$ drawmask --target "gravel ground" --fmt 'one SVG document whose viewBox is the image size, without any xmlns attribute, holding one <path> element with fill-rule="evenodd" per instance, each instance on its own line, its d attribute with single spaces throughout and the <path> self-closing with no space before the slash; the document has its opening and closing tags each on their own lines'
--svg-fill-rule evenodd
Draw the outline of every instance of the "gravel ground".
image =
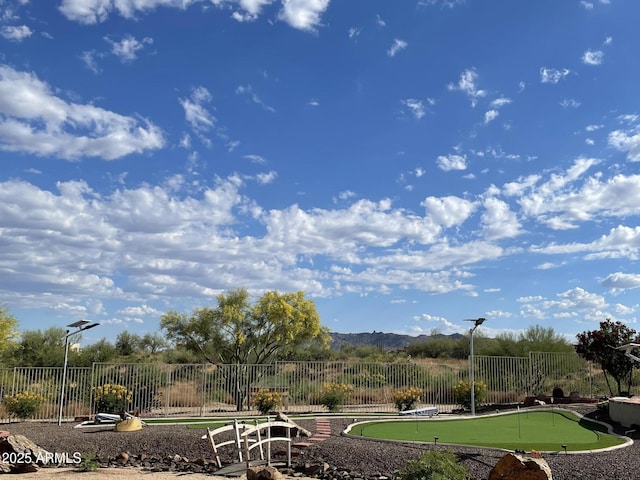
<svg viewBox="0 0 640 480">
<path fill-rule="evenodd" d="M 83 429 L 74 429 L 75 424 L 54 424 L 25 422 L 0 425 L 0 429 L 7 430 L 14 434 L 22 434 L 46 450 L 59 453 L 95 452 L 103 463 L 117 464 L 116 456 L 127 451 L 131 460 L 136 459 L 150 466 L 167 465 L 178 455 L 189 460 L 184 465 L 191 464 L 198 459 L 205 460 L 205 471 L 215 474 L 215 467 L 209 463 L 213 460 L 213 453 L 207 441 L 201 439 L 204 430 L 190 429 L 183 425 L 153 425 L 136 432 L 113 432 L 112 427 Z M 506 452 L 480 448 L 388 443 L 341 436 L 341 432 L 353 418 L 331 418 L 332 436 L 306 449 L 302 455 L 294 458 L 294 464 L 300 465 L 325 463 L 353 478 L 394 477 L 394 471 L 399 468 L 408 460 L 417 458 L 424 449 L 434 448 L 454 451 L 475 480 L 486 480 L 491 469 Z M 567 480 L 571 479 L 590 480 L 602 479 L 633 480 L 640 478 L 640 445 L 636 442 L 631 446 L 601 453 L 575 454 L 548 454 L 544 456 L 550 467 L 555 480 Z M 593 406 L 574 406 L 573 408 L 591 417 L 597 414 Z M 312 420 L 300 420 L 299 425 L 313 431 L 316 423 Z M 230 454 L 226 452 L 222 457 L 224 462 L 232 461 Z"/>
</svg>

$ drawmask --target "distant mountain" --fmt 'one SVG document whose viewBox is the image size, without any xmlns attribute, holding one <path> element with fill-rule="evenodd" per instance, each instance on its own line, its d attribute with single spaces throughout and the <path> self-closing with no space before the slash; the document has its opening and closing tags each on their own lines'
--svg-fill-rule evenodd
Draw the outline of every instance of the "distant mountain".
<svg viewBox="0 0 640 480">
<path fill-rule="evenodd" d="M 446 337 L 457 339 L 463 336 L 459 334 L 447 335 L 437 334 L 436 336 L 426 335 L 415 336 L 391 333 L 375 332 L 369 333 L 336 333 L 332 332 L 329 334 L 331 338 L 330 345 L 332 349 L 339 350 L 346 345 L 356 346 L 360 345 L 377 347 L 383 350 L 399 350 L 404 348 L 411 343 L 422 342 L 435 338 Z"/>
</svg>

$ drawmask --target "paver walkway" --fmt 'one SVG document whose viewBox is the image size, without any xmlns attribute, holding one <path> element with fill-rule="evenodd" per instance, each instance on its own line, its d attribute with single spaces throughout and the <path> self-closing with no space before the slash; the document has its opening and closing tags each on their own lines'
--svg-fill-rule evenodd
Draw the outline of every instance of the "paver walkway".
<svg viewBox="0 0 640 480">
<path fill-rule="evenodd" d="M 315 422 L 315 433 L 305 441 L 299 442 L 295 442 L 292 446 L 300 449 L 312 446 L 315 443 L 322 441 L 331 436 L 331 429 L 329 419 L 322 417 L 316 417 Z"/>
</svg>

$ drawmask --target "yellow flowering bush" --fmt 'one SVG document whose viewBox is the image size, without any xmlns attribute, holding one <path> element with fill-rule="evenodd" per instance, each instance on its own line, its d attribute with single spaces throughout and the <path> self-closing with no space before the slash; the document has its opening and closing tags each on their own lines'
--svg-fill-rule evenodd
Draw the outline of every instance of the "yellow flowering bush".
<svg viewBox="0 0 640 480">
<path fill-rule="evenodd" d="M 97 413 L 119 413 L 128 409 L 132 399 L 132 392 L 122 385 L 116 384 L 105 384 L 93 388 L 93 401 Z"/>
<path fill-rule="evenodd" d="M 470 409 L 471 405 L 471 382 L 467 381 L 460 381 L 454 388 L 454 394 L 456 402 L 461 405 L 465 409 Z M 485 402 L 487 395 L 487 386 L 485 382 L 481 381 L 475 381 L 474 397 L 475 403 L 474 408 Z"/>
<path fill-rule="evenodd" d="M 422 393 L 421 389 L 414 387 L 410 387 L 412 388 L 401 389 L 394 392 L 392 396 L 392 399 L 396 407 L 400 411 L 404 411 L 414 409 L 419 401 Z"/>
<path fill-rule="evenodd" d="M 331 382 L 333 383 L 324 383 L 320 396 L 320 403 L 328 408 L 330 412 L 339 412 L 353 390 L 353 386 L 342 383 Z"/>
<path fill-rule="evenodd" d="M 22 420 L 29 418 L 33 418 L 39 411 L 46 399 L 42 395 L 34 393 L 30 391 L 25 391 L 14 395 L 5 395 L 3 399 L 3 404 L 8 415 L 11 416 L 17 417 Z"/>
<path fill-rule="evenodd" d="M 259 410 L 261 414 L 266 414 L 274 410 L 279 407 L 282 403 L 282 397 L 279 392 L 271 390 L 267 388 L 261 388 L 254 394 L 252 400 L 252 404 Z"/>
</svg>

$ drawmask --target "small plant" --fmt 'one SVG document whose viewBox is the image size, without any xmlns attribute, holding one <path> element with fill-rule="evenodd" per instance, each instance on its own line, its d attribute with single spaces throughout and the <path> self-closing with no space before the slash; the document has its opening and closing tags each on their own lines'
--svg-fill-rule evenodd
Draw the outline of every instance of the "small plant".
<svg viewBox="0 0 640 480">
<path fill-rule="evenodd" d="M 4 395 L 3 404 L 7 413 L 11 417 L 16 417 L 22 420 L 35 417 L 39 411 L 46 399 L 41 395 L 29 391 L 25 391 L 14 395 Z"/>
<path fill-rule="evenodd" d="M 392 396 L 392 399 L 398 411 L 402 411 L 411 410 L 415 408 L 420 399 L 422 393 L 421 389 L 414 387 L 410 387 L 412 388 L 401 389 L 394 392 Z"/>
<path fill-rule="evenodd" d="M 99 464 L 97 456 L 94 452 L 83 452 L 80 457 L 80 461 L 77 465 L 77 470 L 84 472 L 94 471 L 98 469 L 100 465 Z"/>
<path fill-rule="evenodd" d="M 333 413 L 340 411 L 342 407 L 353 390 L 353 386 L 342 383 L 331 382 L 333 383 L 324 383 L 320 396 L 320 403 L 329 409 L 329 411 Z"/>
<path fill-rule="evenodd" d="M 427 450 L 416 460 L 412 460 L 407 462 L 402 469 L 396 471 L 397 480 L 469 480 L 469 473 L 465 467 L 457 463 L 458 459 L 454 453 L 450 451 Z"/>
<path fill-rule="evenodd" d="M 116 384 L 104 384 L 106 385 L 98 386 L 93 388 L 93 399 L 96 410 L 99 413 L 119 413 L 128 409 L 132 399 L 132 392 L 124 386 Z"/>
<path fill-rule="evenodd" d="M 471 409 L 471 382 L 467 381 L 460 381 L 454 388 L 455 401 L 465 409 Z M 487 395 L 487 385 L 482 381 L 475 381 L 474 398 L 475 407 L 485 402 Z"/>
<path fill-rule="evenodd" d="M 254 395 L 252 399 L 252 403 L 263 415 L 275 410 L 277 408 L 282 404 L 282 397 L 279 392 L 273 391 L 269 389 L 265 388 L 260 388 Z"/>
</svg>

